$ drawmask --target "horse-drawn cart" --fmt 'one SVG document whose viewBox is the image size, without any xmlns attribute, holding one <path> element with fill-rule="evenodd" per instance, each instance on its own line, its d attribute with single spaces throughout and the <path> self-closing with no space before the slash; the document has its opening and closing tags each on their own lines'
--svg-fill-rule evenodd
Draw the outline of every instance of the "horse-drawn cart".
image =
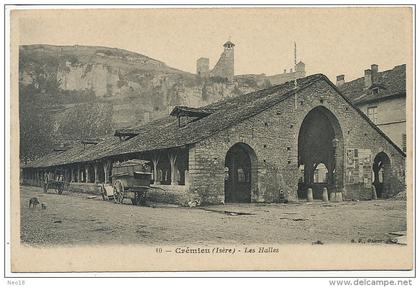
<svg viewBox="0 0 420 287">
<path fill-rule="evenodd" d="M 49 189 L 53 189 L 55 190 L 57 194 L 62 194 L 63 190 L 64 192 L 66 182 L 64 180 L 63 176 L 61 175 L 56 178 L 52 180 L 47 177 L 44 180 L 43 187 L 45 194 L 48 190 Z"/>
<path fill-rule="evenodd" d="M 145 203 L 147 193 L 150 188 L 151 176 L 151 169 L 149 161 L 139 160 L 131 160 L 125 162 L 113 164 L 112 174 L 113 198 L 116 203 L 123 203 L 124 199 L 128 197 L 134 205 L 141 205 Z"/>
<path fill-rule="evenodd" d="M 50 189 L 54 189 L 56 193 L 61 194 L 62 194 L 64 190 L 64 186 L 65 184 L 64 180 L 60 179 L 56 180 L 49 180 L 44 186 L 44 192 L 47 192 L 49 188 Z"/>
</svg>

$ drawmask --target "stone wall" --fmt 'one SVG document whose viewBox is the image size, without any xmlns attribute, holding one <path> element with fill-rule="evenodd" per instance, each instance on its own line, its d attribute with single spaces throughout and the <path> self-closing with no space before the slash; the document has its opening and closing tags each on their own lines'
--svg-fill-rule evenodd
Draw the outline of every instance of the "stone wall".
<svg viewBox="0 0 420 287">
<path fill-rule="evenodd" d="M 151 185 L 152 188 L 148 191 L 147 196 L 147 201 L 154 202 L 172 204 L 183 206 L 188 206 L 188 203 L 193 201 L 199 198 L 194 196 L 188 192 L 188 186 L 182 185 Z"/>
<path fill-rule="evenodd" d="M 101 194 L 101 190 L 98 184 L 92 183 L 85 183 L 71 182 L 70 184 L 69 182 L 68 188 L 66 191 L 76 192 L 92 194 L 99 195 Z"/>
<path fill-rule="evenodd" d="M 405 157 L 375 129 L 365 119 L 356 109 L 351 106 L 325 81 L 320 81 L 298 93 L 296 100 L 293 96 L 274 106 L 256 115 L 214 135 L 190 148 L 189 157 L 189 169 L 191 181 L 190 191 L 194 194 L 200 196 L 203 202 L 209 204 L 218 204 L 224 202 L 224 170 L 226 154 L 230 147 L 239 142 L 245 143 L 253 149 L 257 157 L 258 182 L 252 190 L 251 202 L 273 202 L 279 192 L 285 192 L 290 200 L 297 200 L 297 188 L 300 175 L 298 168 L 298 136 L 301 125 L 306 115 L 313 109 L 319 106 L 323 106 L 334 114 L 340 125 L 343 137 L 343 142 L 339 152 L 342 159 L 347 148 L 370 149 L 373 158 L 379 152 L 384 151 L 391 159 L 392 176 L 390 193 L 386 197 L 392 196 L 405 188 Z M 338 180 L 344 188 L 344 199 L 367 199 L 371 197 L 372 192 L 370 187 L 360 189 L 360 184 L 351 184 L 347 182 L 345 172 L 341 172 L 341 176 Z M 342 160 L 339 164 L 340 170 L 346 170 L 346 161 Z"/>
<path fill-rule="evenodd" d="M 305 77 L 305 71 L 293 71 L 286 73 L 273 75 L 271 76 L 267 76 L 267 77 L 272 85 L 277 85 L 282 84 L 286 82 Z"/>
</svg>

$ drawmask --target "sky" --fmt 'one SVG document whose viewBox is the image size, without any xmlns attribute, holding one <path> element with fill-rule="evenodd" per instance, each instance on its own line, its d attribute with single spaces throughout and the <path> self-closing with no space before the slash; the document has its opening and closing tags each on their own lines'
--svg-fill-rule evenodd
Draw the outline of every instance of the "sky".
<svg viewBox="0 0 420 287">
<path fill-rule="evenodd" d="M 344 73 L 347 81 L 363 76 L 364 70 L 377 63 L 380 71 L 390 69 L 397 65 L 412 62 L 412 14 L 410 8 L 283 8 L 272 8 L 166 9 L 77 9 L 53 10 L 22 10 L 12 15 L 12 20 L 18 20 L 19 44 L 86 45 L 104 46 L 124 49 L 142 54 L 161 61 L 172 67 L 194 73 L 196 60 L 201 57 L 210 57 L 210 67 L 214 66 L 223 50 L 222 44 L 229 39 L 235 43 L 235 74 L 278 74 L 293 67 L 294 59 L 294 41 L 297 45 L 297 60 L 305 62 L 307 74 L 322 73 L 326 75 L 334 82 L 337 75 Z"/>
</svg>

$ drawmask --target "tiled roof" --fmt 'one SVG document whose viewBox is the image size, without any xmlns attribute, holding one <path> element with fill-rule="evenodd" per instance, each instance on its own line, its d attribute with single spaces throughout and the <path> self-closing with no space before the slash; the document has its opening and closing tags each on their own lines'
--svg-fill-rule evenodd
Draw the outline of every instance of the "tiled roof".
<svg viewBox="0 0 420 287">
<path fill-rule="evenodd" d="M 198 142 L 220 131 L 244 120 L 266 109 L 287 98 L 291 93 L 295 91 L 293 82 L 289 82 L 282 85 L 240 96 L 223 100 L 207 106 L 202 109 L 216 110 L 213 113 L 199 120 L 191 122 L 187 125 L 179 128 L 176 117 L 167 117 L 167 122 L 159 126 L 149 125 L 149 124 L 135 128 L 131 130 L 139 135 L 123 143 L 113 150 L 111 155 L 116 155 L 120 154 L 177 147 Z M 298 80 L 298 90 L 303 88 L 315 82 L 325 76 L 317 74 Z"/>
<path fill-rule="evenodd" d="M 76 144 L 71 148 L 65 151 L 59 151 L 51 153 L 37 160 L 31 162 L 26 165 L 28 167 L 40 167 L 57 166 L 67 164 L 91 161 L 98 159 L 102 157 L 101 155 L 105 154 L 115 148 L 120 142 L 119 138 L 112 136 L 108 136 L 96 145 L 85 145 L 81 143 Z"/>
<path fill-rule="evenodd" d="M 406 91 L 406 64 L 395 66 L 393 69 L 377 73 L 372 82 L 372 86 L 367 89 L 365 88 L 364 77 L 345 83 L 337 88 L 356 105 L 364 102 L 385 99 L 397 95 L 404 95 Z M 374 87 L 379 87 L 379 91 L 377 94 L 373 92 Z"/>
<path fill-rule="evenodd" d="M 269 107 L 285 99 L 290 93 L 301 89 L 325 77 L 324 75 L 318 74 L 297 80 L 298 88 L 295 89 L 294 82 L 290 82 L 251 93 L 223 100 L 201 108 L 202 110 L 213 111 L 213 113 L 197 121 L 194 121 L 183 127 L 179 127 L 177 118 L 173 116 L 169 116 L 138 126 L 124 129 L 121 133 L 137 135 L 123 142 L 115 136 L 109 136 L 102 141 L 95 145 L 85 145 L 79 144 L 68 150 L 61 152 L 54 152 L 38 160 L 29 163 L 26 167 L 40 167 L 57 166 L 66 164 L 86 162 L 123 154 L 153 150 L 164 149 L 183 146 L 197 142 L 221 130 L 252 116 Z"/>
<path fill-rule="evenodd" d="M 236 97 L 225 99 L 201 108 L 201 109 L 213 112 L 200 120 L 190 122 L 186 126 L 179 127 L 177 117 L 169 116 L 155 120 L 143 125 L 125 129 L 124 133 L 136 135 L 128 140 L 122 141 L 114 136 L 109 136 L 97 144 L 84 146 L 80 144 L 66 151 L 50 154 L 25 166 L 26 167 L 39 167 L 58 166 L 67 164 L 87 162 L 120 155 L 186 146 L 200 141 L 218 132 L 236 124 L 261 112 L 286 99 L 290 96 L 308 87 L 319 80 L 324 80 L 335 89 L 334 85 L 321 73 L 297 80 L 297 88 L 293 81 Z M 400 151 L 400 149 L 359 110 L 355 107 L 356 111 L 376 130 Z M 344 97 L 347 102 L 354 107 L 348 99 Z"/>
</svg>

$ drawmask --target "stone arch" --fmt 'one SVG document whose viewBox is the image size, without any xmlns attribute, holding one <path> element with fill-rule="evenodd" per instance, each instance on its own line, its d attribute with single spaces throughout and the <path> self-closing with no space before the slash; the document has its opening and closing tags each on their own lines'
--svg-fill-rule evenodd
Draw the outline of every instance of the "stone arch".
<svg viewBox="0 0 420 287">
<path fill-rule="evenodd" d="M 373 173 L 373 184 L 375 187 L 378 198 L 387 198 L 391 191 L 391 176 L 392 178 L 391 169 L 391 161 L 389 157 L 386 153 L 382 151 L 377 154 L 374 159 L 372 167 Z"/>
<path fill-rule="evenodd" d="M 298 184 L 298 198 L 306 198 L 306 192 L 307 188 L 312 187 L 314 194 L 314 198 L 318 199 L 322 199 L 322 188 L 327 187 L 330 192 L 340 192 L 343 190 L 344 170 L 344 143 L 342 130 L 337 118 L 330 110 L 323 106 L 317 106 L 308 112 L 301 124 L 298 137 L 298 160 L 299 172 L 303 172 Z M 327 167 L 328 172 L 327 183 L 315 184 L 313 181 L 314 171 L 321 162 Z"/>
<path fill-rule="evenodd" d="M 254 150 L 247 144 L 240 142 L 235 144 L 227 151 L 225 159 L 225 184 L 224 188 L 225 192 L 225 202 L 250 202 L 257 191 L 258 172 L 257 157 Z"/>
</svg>

